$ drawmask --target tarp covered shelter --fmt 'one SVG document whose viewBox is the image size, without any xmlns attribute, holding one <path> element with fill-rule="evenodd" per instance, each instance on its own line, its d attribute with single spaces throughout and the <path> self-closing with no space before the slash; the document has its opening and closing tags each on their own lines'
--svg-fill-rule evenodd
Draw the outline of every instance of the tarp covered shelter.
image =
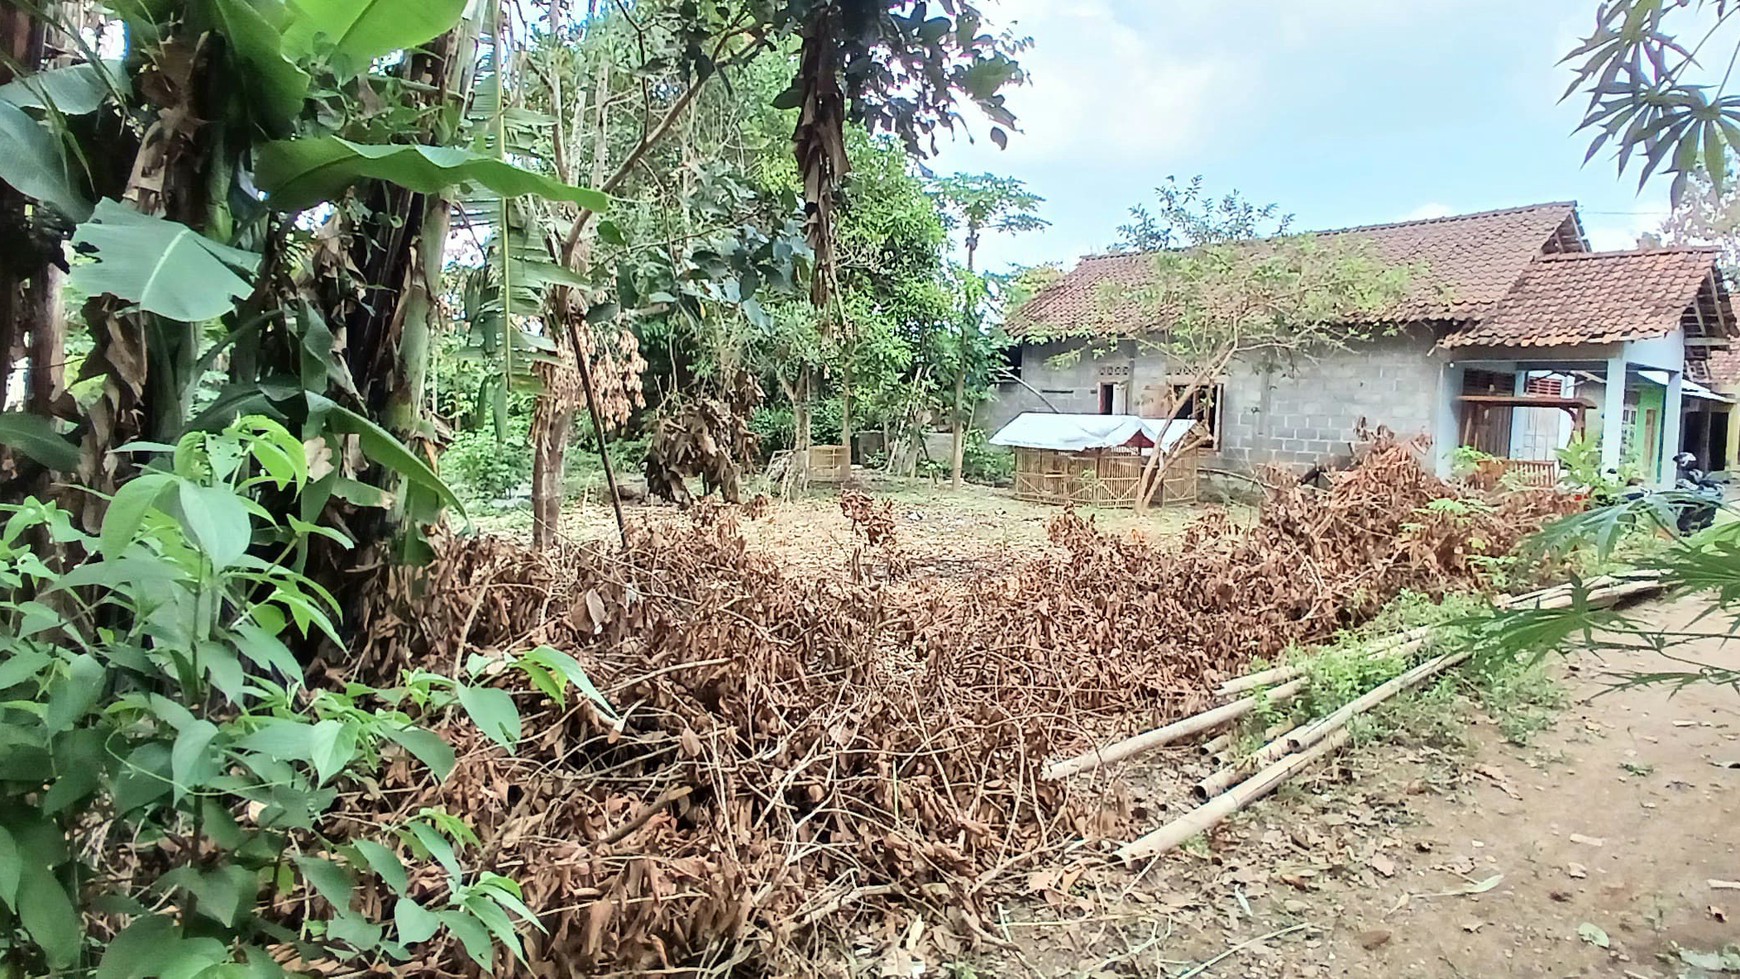
<svg viewBox="0 0 1740 979">
<path fill-rule="evenodd" d="M 1135 506 L 1143 470 L 1154 447 L 1166 456 L 1178 450 L 1199 423 L 1192 420 L 1162 420 L 1123 415 L 1026 412 L 1013 419 L 990 439 L 991 444 L 1016 449 L 1015 491 L 1018 498 L 1031 501 L 1096 506 Z M 1193 502 L 1196 498 L 1197 469 L 1194 450 L 1188 457 L 1171 462 L 1155 503 Z"/>
</svg>

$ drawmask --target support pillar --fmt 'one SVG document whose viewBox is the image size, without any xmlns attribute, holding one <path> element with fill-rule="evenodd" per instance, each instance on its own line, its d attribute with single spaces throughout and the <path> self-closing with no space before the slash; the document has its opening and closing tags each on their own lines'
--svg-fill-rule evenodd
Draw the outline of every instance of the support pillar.
<svg viewBox="0 0 1740 979">
<path fill-rule="evenodd" d="M 1604 473 L 1617 474 L 1621 464 L 1624 439 L 1624 411 L 1627 370 L 1626 358 L 1622 354 L 1608 360 L 1605 375 L 1605 394 L 1602 409 L 1601 466 Z"/>
<path fill-rule="evenodd" d="M 1657 484 L 1663 488 L 1672 488 L 1676 481 L 1677 468 L 1673 462 L 1673 457 L 1681 451 L 1683 412 L 1683 373 L 1679 371 L 1669 372 L 1663 413 Z"/>
<path fill-rule="evenodd" d="M 1460 404 L 1457 399 L 1462 390 L 1465 370 L 1462 366 L 1451 363 L 1443 366 L 1440 372 L 1438 399 L 1434 428 L 1434 458 L 1436 475 L 1447 479 L 1452 473 L 1452 456 L 1460 442 Z"/>
</svg>

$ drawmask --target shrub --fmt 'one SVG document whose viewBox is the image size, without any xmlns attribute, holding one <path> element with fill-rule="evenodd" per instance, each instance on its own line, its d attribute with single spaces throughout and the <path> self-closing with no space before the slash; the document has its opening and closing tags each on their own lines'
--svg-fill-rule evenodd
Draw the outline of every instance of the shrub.
<svg viewBox="0 0 1740 979">
<path fill-rule="evenodd" d="M 440 457 L 442 475 L 450 481 L 457 495 L 471 501 L 487 502 L 502 498 L 529 484 L 532 470 L 532 453 L 529 443 L 529 423 L 521 418 L 509 422 L 508 438 L 498 441 L 493 431 L 488 429 L 458 433 Z"/>
<path fill-rule="evenodd" d="M 275 421 L 244 417 L 220 433 L 193 433 L 163 451 L 168 468 L 150 468 L 119 488 L 95 536 L 77 530 L 68 512 L 36 499 L 0 508 L 0 915 L 0 959 L 27 974 L 284 976 L 268 949 L 288 949 L 310 965 L 334 958 L 358 960 L 356 972 L 382 971 L 445 930 L 486 970 L 498 943 L 519 954 L 514 918 L 535 923 L 515 882 L 493 873 L 465 874 L 457 853 L 476 840 L 464 824 L 437 810 L 422 809 L 394 825 L 362 826 L 334 816 L 341 797 L 401 753 L 442 780 L 455 765 L 452 747 L 418 722 L 422 714 L 456 705 L 504 746 L 516 740 L 520 718 L 508 694 L 417 670 L 393 691 L 352 683 L 333 689 L 309 689 L 291 645 L 338 639 L 335 598 L 287 562 L 317 534 L 349 547 L 344 536 L 292 516 L 309 478 L 303 444 Z M 390 925 L 352 908 L 359 879 L 375 884 L 392 909 Z M 551 650 L 526 670 L 565 669 Z"/>
</svg>

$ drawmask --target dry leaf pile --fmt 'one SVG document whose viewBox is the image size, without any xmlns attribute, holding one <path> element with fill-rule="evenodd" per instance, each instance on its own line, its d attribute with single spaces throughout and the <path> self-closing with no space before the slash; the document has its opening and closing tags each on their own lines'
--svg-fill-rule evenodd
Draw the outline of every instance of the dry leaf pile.
<svg viewBox="0 0 1740 979">
<path fill-rule="evenodd" d="M 485 843 L 472 862 L 520 879 L 549 934 L 527 936 L 531 975 L 738 966 L 767 971 L 809 971 L 857 934 L 921 914 L 939 956 L 985 937 L 985 908 L 1069 840 L 1124 834 L 1124 807 L 1038 779 L 1043 760 L 1106 735 L 1190 712 L 1251 659 L 1358 621 L 1402 588 L 1437 591 L 1477 584 L 1471 538 L 1497 554 L 1562 506 L 1543 492 L 1453 513 L 1427 507 L 1455 492 L 1422 470 L 1406 446 L 1383 445 L 1325 492 L 1291 488 L 1276 495 L 1250 530 L 1210 516 L 1175 543 L 1149 543 L 1109 536 L 1067 512 L 1050 529 L 1056 549 L 1012 558 L 1003 572 L 940 583 L 904 566 L 888 508 L 848 495 L 842 507 L 879 544 L 864 546 L 842 574 L 795 576 L 745 543 L 732 508 L 701 504 L 683 520 L 634 529 L 626 552 L 610 541 L 536 552 L 501 539 L 446 540 L 419 578 L 390 577 L 365 626 L 364 671 L 385 682 L 410 665 L 452 670 L 475 655 L 500 656 L 546 643 L 574 655 L 614 706 L 620 721 L 588 702 L 554 704 L 511 670 L 500 675 L 525 716 L 525 739 L 510 757 L 462 722 L 446 729 L 462 760 L 443 786 L 402 769 L 383 782 L 378 820 L 436 805 L 470 820 Z M 457 950 L 437 948 L 421 966 L 432 973 L 467 971 Z"/>
</svg>

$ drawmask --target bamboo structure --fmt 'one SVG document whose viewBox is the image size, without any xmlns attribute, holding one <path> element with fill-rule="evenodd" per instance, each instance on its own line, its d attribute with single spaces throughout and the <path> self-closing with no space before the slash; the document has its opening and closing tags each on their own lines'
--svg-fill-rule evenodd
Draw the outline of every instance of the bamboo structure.
<svg viewBox="0 0 1740 979">
<path fill-rule="evenodd" d="M 1248 697 L 1180 720 L 1165 726 L 1072 758 L 1048 764 L 1041 775 L 1045 780 L 1057 780 L 1112 764 L 1243 717 L 1264 702 L 1279 703 L 1292 699 L 1304 687 L 1305 681 L 1300 679 L 1268 691 L 1265 695 Z"/>
<path fill-rule="evenodd" d="M 1120 848 L 1115 854 L 1127 864 L 1143 858 L 1164 854 L 1189 839 L 1214 827 L 1231 815 L 1254 803 L 1296 774 L 1345 744 L 1350 736 L 1343 728 L 1307 751 L 1287 756 L 1252 776 L 1223 794 L 1207 802 L 1176 820 Z"/>
<path fill-rule="evenodd" d="M 842 445 L 811 445 L 808 450 L 805 469 L 806 479 L 816 483 L 839 483 L 844 481 L 850 476 L 851 470 L 850 457 L 847 447 Z"/>
<path fill-rule="evenodd" d="M 1014 491 L 1018 499 L 1033 502 L 1116 508 L 1137 506 L 1142 474 L 1148 459 L 1137 450 L 1121 448 L 1074 451 L 1017 447 L 1015 453 Z M 1198 500 L 1199 452 L 1190 449 L 1171 461 L 1155 501 L 1161 505 L 1189 503 Z"/>
</svg>

